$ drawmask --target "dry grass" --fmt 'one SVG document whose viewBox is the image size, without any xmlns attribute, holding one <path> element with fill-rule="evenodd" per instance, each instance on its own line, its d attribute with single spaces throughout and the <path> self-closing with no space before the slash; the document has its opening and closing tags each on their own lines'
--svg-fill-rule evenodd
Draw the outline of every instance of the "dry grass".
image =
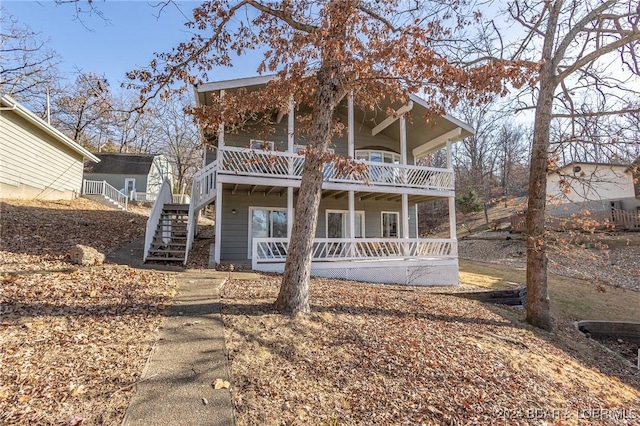
<svg viewBox="0 0 640 426">
<path fill-rule="evenodd" d="M 277 293 L 279 277 L 265 276 L 258 280 L 231 280 L 224 288 L 223 315 L 232 379 L 232 391 L 239 425 L 268 424 L 272 425 L 469 424 L 585 424 L 585 410 L 607 407 L 613 410 L 627 410 L 627 419 L 605 419 L 597 424 L 636 424 L 640 416 L 640 372 L 625 366 L 570 327 L 563 327 L 555 334 L 539 332 L 524 325 L 518 312 L 496 308 L 490 309 L 479 303 L 417 289 L 317 279 L 311 283 L 312 314 L 307 317 L 286 317 L 273 312 L 270 305 Z M 537 410 L 537 418 L 526 418 Z"/>
<path fill-rule="evenodd" d="M 640 318 L 640 292 L 605 286 L 593 282 L 552 274 L 548 274 L 548 281 L 552 312 L 556 316 L 571 321 L 588 319 L 601 320 L 636 321 Z M 507 288 L 511 286 L 510 282 L 523 285 L 526 281 L 526 272 L 524 268 L 517 268 L 494 264 L 490 264 L 460 259 L 460 269 L 461 283 L 478 285 L 489 288 Z"/>
</svg>

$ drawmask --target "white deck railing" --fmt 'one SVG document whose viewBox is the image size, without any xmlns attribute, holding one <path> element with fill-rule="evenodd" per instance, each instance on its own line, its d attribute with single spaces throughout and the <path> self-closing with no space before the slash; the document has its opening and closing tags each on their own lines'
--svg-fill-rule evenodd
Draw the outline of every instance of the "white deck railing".
<svg viewBox="0 0 640 426">
<path fill-rule="evenodd" d="M 314 240 L 312 251 L 312 262 L 382 260 L 399 259 L 454 258 L 458 256 L 457 241 L 452 239 L 399 239 L 377 238 L 333 239 L 319 238 Z M 287 238 L 254 238 L 252 249 L 252 262 L 254 270 L 261 263 L 280 263 L 286 260 L 289 242 Z"/>
<path fill-rule="evenodd" d="M 173 200 L 172 194 L 171 183 L 165 178 L 158 194 L 149 217 L 147 221 L 145 237 L 144 255 L 143 260 L 146 261 L 151 247 L 156 230 L 160 221 L 165 204 L 171 204 Z M 166 242 L 170 241 L 168 238 Z"/>
<path fill-rule="evenodd" d="M 187 265 L 188 256 L 193 244 L 197 228 L 198 212 L 204 207 L 215 199 L 216 193 L 216 179 L 217 163 L 212 163 L 200 170 L 195 174 L 192 182 L 191 197 L 189 204 L 189 209 L 187 227 L 187 235 L 186 248 L 184 260 L 184 265 Z"/>
<path fill-rule="evenodd" d="M 113 201 L 126 210 L 128 207 L 128 200 L 127 196 L 105 181 L 97 181 L 83 180 L 83 195 L 101 195 Z"/>
<path fill-rule="evenodd" d="M 216 177 L 217 165 L 215 162 L 209 164 L 195 174 L 192 182 L 191 205 L 194 205 L 195 209 L 198 210 L 203 207 L 212 202 L 215 197 L 216 191 Z"/>
<path fill-rule="evenodd" d="M 358 163 L 367 164 L 367 170 L 347 175 L 330 163 L 325 166 L 324 175 L 325 181 L 340 183 L 353 183 L 382 186 L 427 189 L 447 191 L 454 189 L 454 177 L 453 170 L 406 165 L 373 162 L 358 160 Z M 219 172 L 234 175 L 264 177 L 300 180 L 304 163 L 304 156 L 292 153 L 265 151 L 231 147 L 224 147 L 219 150 Z"/>
</svg>

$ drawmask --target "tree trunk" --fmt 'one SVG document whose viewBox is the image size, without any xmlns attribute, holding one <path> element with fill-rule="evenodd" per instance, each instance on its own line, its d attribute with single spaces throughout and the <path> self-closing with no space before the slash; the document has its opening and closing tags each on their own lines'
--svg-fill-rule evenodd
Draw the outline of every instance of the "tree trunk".
<svg viewBox="0 0 640 426">
<path fill-rule="evenodd" d="M 555 65 L 553 59 L 553 47 L 558 18 L 562 2 L 558 0 L 551 8 L 547 25 L 543 49 L 543 62 L 540 72 L 540 88 L 535 113 L 535 119 L 531 158 L 528 206 L 526 219 L 527 227 L 527 310 L 526 321 L 533 326 L 547 330 L 552 330 L 547 281 L 547 260 L 545 226 L 546 194 L 548 163 L 548 156 L 552 108 L 555 89 L 557 85 L 555 74 Z"/>
<path fill-rule="evenodd" d="M 275 309 L 282 313 L 290 314 L 309 313 L 309 282 L 311 267 L 313 242 L 315 237 L 318 215 L 318 210 L 321 198 L 324 163 L 322 156 L 326 151 L 331 132 L 333 111 L 337 101 L 340 87 L 338 66 L 325 65 L 318 72 L 318 80 L 312 115 L 312 120 L 309 135 L 310 142 L 304 165 L 295 213 L 295 218 L 288 248 L 284 272 L 278 297 L 274 304 Z"/>
</svg>

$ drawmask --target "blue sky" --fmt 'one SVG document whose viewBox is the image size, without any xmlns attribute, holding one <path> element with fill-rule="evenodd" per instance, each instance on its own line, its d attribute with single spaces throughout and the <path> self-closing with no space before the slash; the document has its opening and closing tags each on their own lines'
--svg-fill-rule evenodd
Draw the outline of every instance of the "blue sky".
<svg viewBox="0 0 640 426">
<path fill-rule="evenodd" d="M 125 78 L 126 72 L 148 64 L 153 57 L 153 53 L 169 51 L 181 41 L 187 41 L 190 36 L 184 25 L 187 19 L 182 13 L 190 18 L 192 9 L 201 3 L 200 1 L 176 0 L 183 13 L 170 4 L 158 17 L 159 10 L 151 6 L 158 1 L 120 1 L 116 0 L 94 1 L 95 6 L 103 15 L 105 19 L 95 15 L 82 14 L 81 21 L 76 17 L 75 6 L 71 4 L 56 5 L 52 0 L 2 0 L 1 4 L 3 12 L 12 15 L 22 24 L 26 24 L 45 39 L 49 48 L 58 53 L 60 62 L 59 68 L 64 76 L 71 82 L 75 79 L 78 69 L 84 72 L 94 72 L 107 78 L 112 88 L 116 88 Z M 215 73 L 215 80 L 221 80 L 256 75 L 257 63 L 249 65 L 245 59 L 231 69 L 222 69 Z M 87 8 L 86 0 L 81 0 L 78 6 L 83 9 Z"/>
</svg>

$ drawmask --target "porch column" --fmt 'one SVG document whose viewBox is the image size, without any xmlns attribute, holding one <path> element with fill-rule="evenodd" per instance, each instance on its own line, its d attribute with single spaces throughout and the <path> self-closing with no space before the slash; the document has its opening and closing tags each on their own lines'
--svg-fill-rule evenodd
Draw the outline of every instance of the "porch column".
<svg viewBox="0 0 640 426">
<path fill-rule="evenodd" d="M 289 101 L 288 124 L 288 152 L 291 153 L 293 152 L 294 144 L 294 128 L 295 118 L 294 114 L 295 106 L 294 101 L 292 96 Z"/>
<path fill-rule="evenodd" d="M 216 264 L 220 264 L 221 252 L 221 239 L 222 217 L 222 184 L 218 183 L 216 187 L 215 212 L 215 228 L 214 251 L 214 260 Z"/>
<path fill-rule="evenodd" d="M 294 136 L 294 129 L 295 117 L 294 113 L 295 107 L 293 96 L 289 101 L 288 126 L 288 152 L 293 154 L 295 141 Z M 294 190 L 293 187 L 287 187 L 287 237 L 290 238 L 292 231 L 294 216 L 294 198 L 293 194 Z M 289 162 L 289 175 L 293 175 L 293 161 L 290 157 Z"/>
<path fill-rule="evenodd" d="M 220 149 L 224 147 L 224 123 L 220 123 L 218 129 L 218 149 Z M 225 91 L 221 89 L 220 94 L 220 98 L 221 100 L 224 96 Z"/>
<path fill-rule="evenodd" d="M 456 224 L 455 201 L 455 197 L 449 197 L 448 202 L 449 223 L 450 227 L 450 238 L 455 240 L 457 238 L 456 229 Z M 449 139 L 446 143 L 446 151 L 447 167 L 449 170 L 453 170 L 452 163 L 452 157 L 451 142 Z"/>
<path fill-rule="evenodd" d="M 354 122 L 354 101 L 353 92 L 351 92 L 348 98 L 348 156 L 354 159 L 354 136 L 355 129 Z M 350 190 L 348 193 L 348 207 L 349 233 L 349 238 L 355 238 L 355 200 L 354 191 Z"/>
<path fill-rule="evenodd" d="M 406 119 L 403 113 L 399 118 L 400 136 L 401 164 L 403 168 L 401 175 L 403 184 L 407 182 L 406 172 L 407 158 L 406 133 Z M 408 196 L 406 193 L 402 195 L 401 221 L 402 231 L 402 238 L 409 239 L 409 219 Z"/>
<path fill-rule="evenodd" d="M 288 187 L 287 190 L 287 237 L 290 238 L 291 236 L 294 218 L 294 187 Z"/>
</svg>

